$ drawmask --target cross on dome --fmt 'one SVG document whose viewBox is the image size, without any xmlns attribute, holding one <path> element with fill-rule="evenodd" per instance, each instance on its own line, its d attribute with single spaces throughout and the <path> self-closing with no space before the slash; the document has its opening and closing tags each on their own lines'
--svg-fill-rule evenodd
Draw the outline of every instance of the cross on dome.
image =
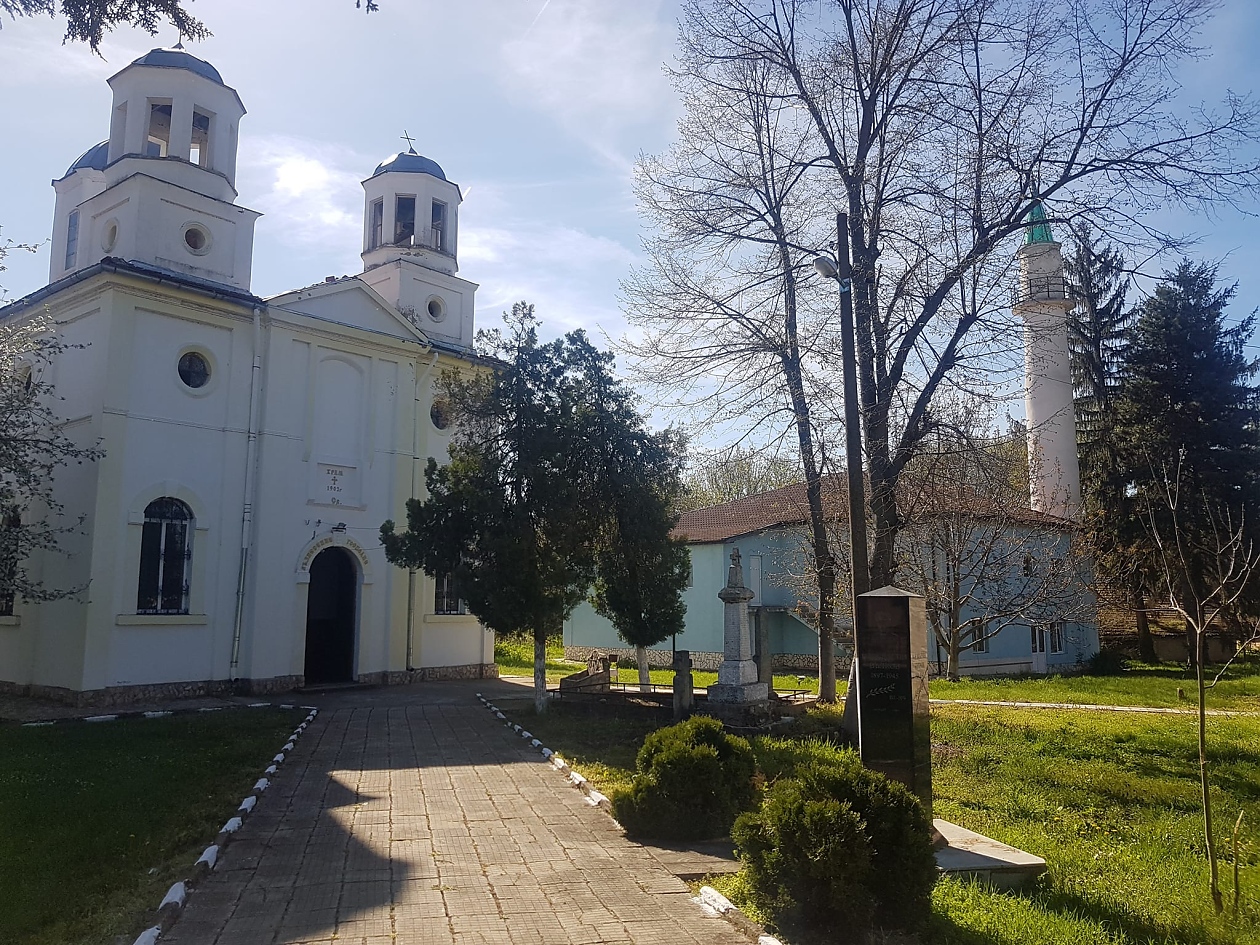
<svg viewBox="0 0 1260 945">
<path fill-rule="evenodd" d="M 416 154 L 413 143 L 412 137 L 407 132 L 404 128 L 404 134 L 400 138 L 408 143 L 408 153 L 412 154 Z"/>
</svg>

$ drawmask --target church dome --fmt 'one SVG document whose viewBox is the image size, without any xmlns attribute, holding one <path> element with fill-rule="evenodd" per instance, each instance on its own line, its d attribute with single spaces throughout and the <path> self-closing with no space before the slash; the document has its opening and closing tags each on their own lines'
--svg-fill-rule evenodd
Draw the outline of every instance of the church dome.
<svg viewBox="0 0 1260 945">
<path fill-rule="evenodd" d="M 427 173 L 443 181 L 447 180 L 443 171 L 435 161 L 418 154 L 413 149 L 405 152 L 400 152 L 377 166 L 371 177 L 390 172 L 417 173 Z"/>
<path fill-rule="evenodd" d="M 109 141 L 107 140 L 92 147 L 86 151 L 70 165 L 64 176 L 68 176 L 78 170 L 87 169 L 104 170 L 108 162 L 108 151 Z"/>
<path fill-rule="evenodd" d="M 195 73 L 220 85 L 224 85 L 220 73 L 211 64 L 192 55 L 181 49 L 155 48 L 132 62 L 131 65 L 139 65 L 156 67 L 185 69 Z"/>
</svg>

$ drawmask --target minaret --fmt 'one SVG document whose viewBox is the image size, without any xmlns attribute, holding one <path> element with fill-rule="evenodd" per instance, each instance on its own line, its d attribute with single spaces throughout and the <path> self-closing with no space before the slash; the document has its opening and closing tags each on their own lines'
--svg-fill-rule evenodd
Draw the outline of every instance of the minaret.
<svg viewBox="0 0 1260 945">
<path fill-rule="evenodd" d="M 1031 508 L 1068 519 L 1074 517 L 1080 509 L 1080 482 L 1069 349 L 1067 315 L 1074 305 L 1068 296 L 1060 243 L 1054 242 L 1041 201 L 1035 200 L 1029 214 L 1031 225 L 1018 255 L 1020 270 L 1019 290 L 1012 310 L 1025 321 L 1025 376 Z"/>
</svg>

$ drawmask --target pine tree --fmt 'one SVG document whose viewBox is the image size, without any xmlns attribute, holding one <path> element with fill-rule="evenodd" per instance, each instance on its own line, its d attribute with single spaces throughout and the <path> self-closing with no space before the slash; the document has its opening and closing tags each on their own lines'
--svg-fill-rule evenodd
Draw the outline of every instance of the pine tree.
<svg viewBox="0 0 1260 945">
<path fill-rule="evenodd" d="M 1129 285 L 1122 253 L 1105 243 L 1086 223 L 1073 228 L 1073 249 L 1065 259 L 1065 273 L 1077 303 L 1069 318 L 1069 340 L 1085 525 L 1099 573 L 1104 579 L 1125 590 L 1136 621 L 1139 657 L 1146 662 L 1154 662 L 1156 657 L 1146 612 L 1150 562 L 1128 542 L 1117 549 L 1115 526 L 1124 513 L 1126 483 L 1120 473 L 1114 429 L 1115 404 L 1118 394 L 1128 335 L 1136 318 L 1136 310 L 1125 310 L 1125 298 Z"/>
<path fill-rule="evenodd" d="M 1224 312 L 1237 286 L 1217 287 L 1215 266 L 1183 261 L 1140 306 L 1129 340 L 1115 412 L 1115 434 L 1121 478 L 1129 484 L 1127 500 L 1113 527 L 1117 547 L 1152 558 L 1149 532 L 1172 530 L 1163 496 L 1175 472 L 1184 503 L 1175 523 L 1190 548 L 1210 546 L 1209 534 L 1225 520 L 1235 528 L 1244 523 L 1251 536 L 1260 536 L 1260 391 L 1250 383 L 1259 365 L 1243 354 L 1255 326 L 1255 313 L 1228 328 Z M 1162 588 L 1169 594 L 1202 599 L 1205 563 L 1190 555 L 1179 586 Z M 1192 662 L 1195 640 L 1188 639 Z"/>
</svg>

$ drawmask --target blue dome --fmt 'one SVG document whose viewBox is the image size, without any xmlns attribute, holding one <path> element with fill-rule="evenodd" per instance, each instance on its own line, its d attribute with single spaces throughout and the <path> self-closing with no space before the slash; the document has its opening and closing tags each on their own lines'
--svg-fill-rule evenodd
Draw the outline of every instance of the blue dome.
<svg viewBox="0 0 1260 945">
<path fill-rule="evenodd" d="M 440 166 L 432 160 L 416 153 L 413 150 L 399 153 L 378 165 L 371 176 L 374 177 L 384 173 L 393 172 L 416 173 L 426 173 L 445 181 L 446 177 Z"/>
<path fill-rule="evenodd" d="M 180 49 L 155 48 L 134 61 L 131 65 L 138 65 L 184 69 L 193 72 L 218 84 L 224 85 L 220 73 L 210 64 Z"/>
<path fill-rule="evenodd" d="M 109 140 L 106 140 L 94 146 L 86 151 L 70 165 L 64 176 L 68 176 L 77 170 L 87 168 L 99 170 L 104 170 L 107 164 Z"/>
</svg>

